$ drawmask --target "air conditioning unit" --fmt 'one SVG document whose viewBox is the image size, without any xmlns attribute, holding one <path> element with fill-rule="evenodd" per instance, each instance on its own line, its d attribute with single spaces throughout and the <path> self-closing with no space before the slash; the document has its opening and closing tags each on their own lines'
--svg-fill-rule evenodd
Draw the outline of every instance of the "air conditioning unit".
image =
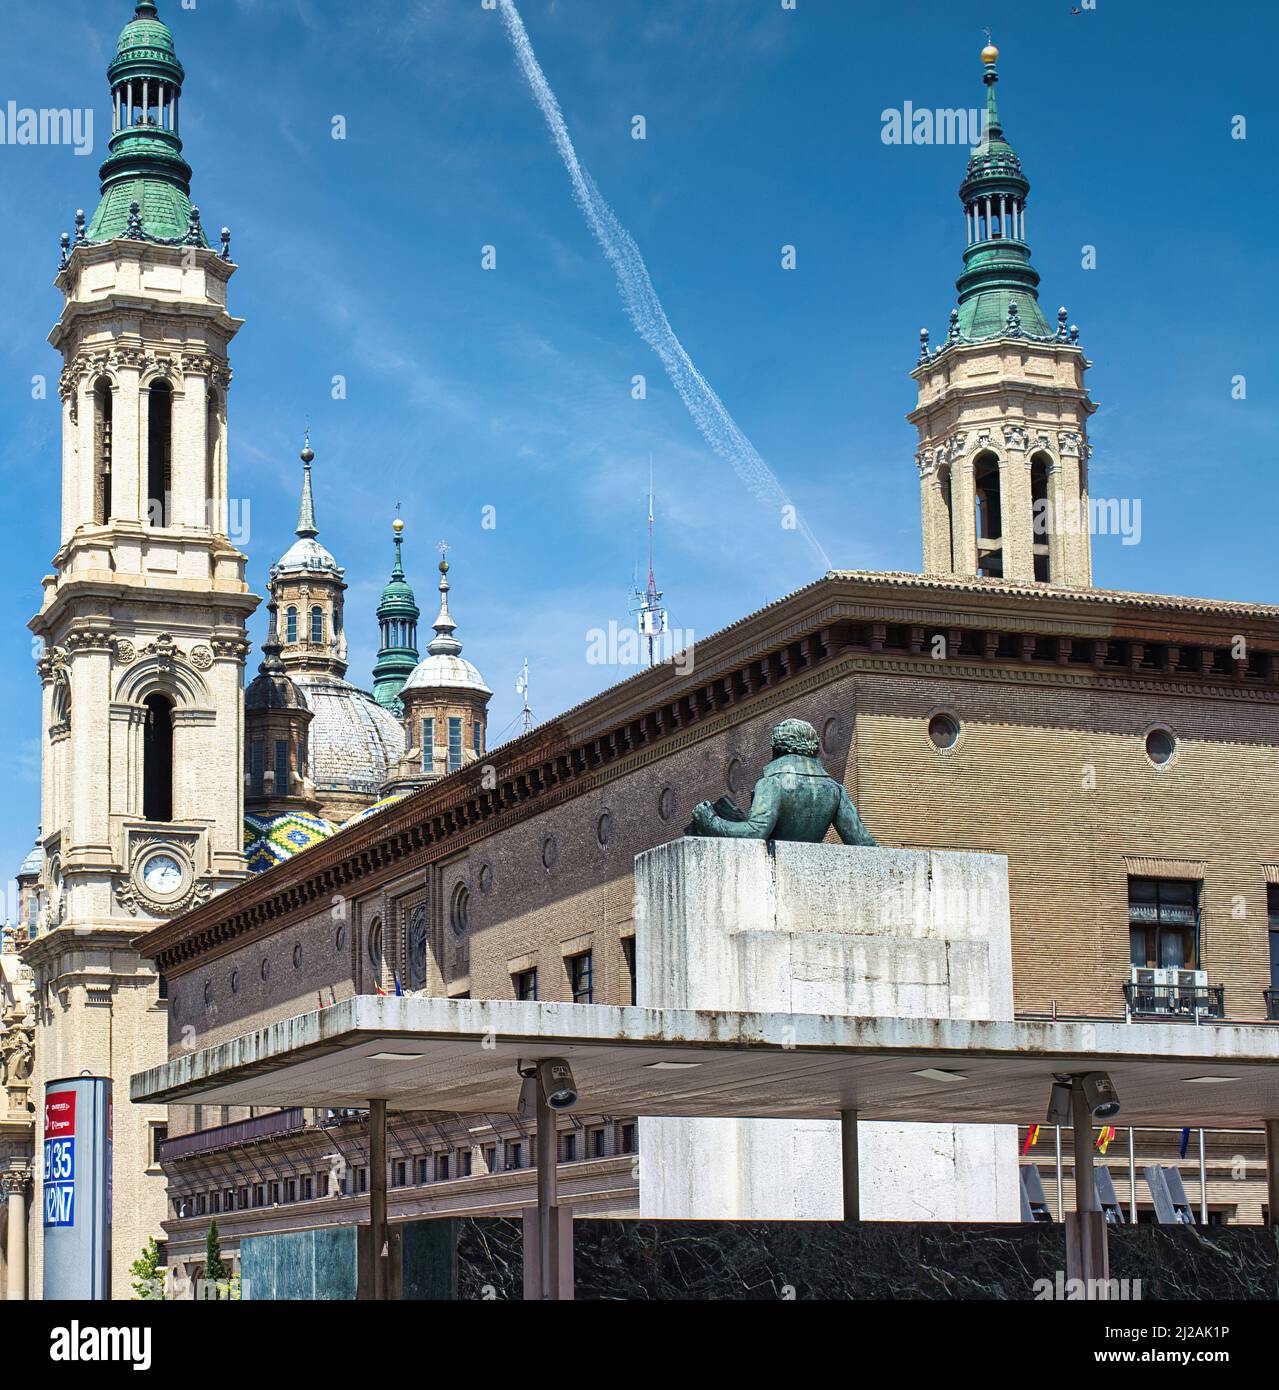
<svg viewBox="0 0 1279 1390">
<path fill-rule="evenodd" d="M 1166 988 L 1176 983 L 1173 977 L 1177 972 L 1171 969 L 1132 966 L 1131 971 L 1131 983 L 1143 989 Z"/>
<path fill-rule="evenodd" d="M 1176 1006 L 1180 1012 L 1194 1012 L 1205 998 L 1208 984 L 1207 972 L 1202 970 L 1177 969 L 1169 972 L 1174 977 L 1172 982 L 1175 988 Z"/>
</svg>

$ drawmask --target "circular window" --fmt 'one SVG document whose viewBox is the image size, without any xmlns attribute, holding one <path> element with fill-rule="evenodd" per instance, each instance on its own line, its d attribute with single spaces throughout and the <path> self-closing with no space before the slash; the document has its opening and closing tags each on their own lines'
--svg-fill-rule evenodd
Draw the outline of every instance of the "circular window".
<svg viewBox="0 0 1279 1390">
<path fill-rule="evenodd" d="M 368 945 L 368 956 L 371 964 L 375 970 L 380 970 L 382 963 L 382 924 L 380 919 L 375 919 L 369 928 Z"/>
<path fill-rule="evenodd" d="M 957 744 L 960 734 L 960 725 L 956 717 L 943 712 L 934 715 L 930 720 L 928 726 L 929 737 L 935 748 L 945 751 L 952 748 Z"/>
<path fill-rule="evenodd" d="M 598 818 L 596 830 L 597 843 L 603 848 L 609 844 L 613 837 L 614 822 L 610 811 L 604 811 Z"/>
<path fill-rule="evenodd" d="M 822 750 L 828 755 L 834 755 L 840 735 L 840 722 L 837 716 L 832 716 L 825 721 L 821 735 Z"/>
<path fill-rule="evenodd" d="M 1145 739 L 1145 751 L 1150 761 L 1157 766 L 1163 766 L 1171 761 L 1176 751 L 1177 745 L 1176 740 L 1169 730 L 1161 728 L 1150 730 Z"/>
<path fill-rule="evenodd" d="M 210 1007 L 213 1002 L 213 987 L 211 981 L 206 981 L 204 986 L 203 995 L 205 1006 Z"/>
<path fill-rule="evenodd" d="M 340 924 L 337 929 L 335 935 L 335 950 L 339 952 L 344 951 L 346 937 L 345 928 L 345 924 Z"/>
<path fill-rule="evenodd" d="M 230 976 L 230 986 L 232 994 L 238 994 L 240 983 L 240 973 L 238 969 L 233 969 Z"/>
<path fill-rule="evenodd" d="M 725 778 L 727 789 L 731 793 L 736 793 L 740 784 L 742 767 L 741 760 L 735 757 L 728 762 Z"/>
<path fill-rule="evenodd" d="M 260 976 L 263 981 L 268 981 L 270 973 L 270 963 L 269 958 L 263 956 L 260 966 Z"/>
<path fill-rule="evenodd" d="M 493 872 L 490 864 L 485 863 L 480 867 L 478 878 L 480 890 L 485 896 L 491 891 L 493 882 Z"/>
<path fill-rule="evenodd" d="M 542 850 L 542 861 L 545 869 L 550 872 L 558 862 L 559 850 L 557 842 L 554 836 L 548 836 L 544 842 Z"/>
<path fill-rule="evenodd" d="M 294 968 L 298 969 L 301 967 L 303 959 L 303 948 L 301 942 L 295 944 L 292 954 L 292 960 Z"/>
<path fill-rule="evenodd" d="M 455 934 L 461 936 L 465 933 L 469 925 L 469 890 L 464 883 L 458 883 L 455 887 L 451 896 L 450 907 L 450 923 Z"/>
<path fill-rule="evenodd" d="M 675 807 L 675 792 L 669 785 L 662 788 L 658 801 L 658 815 L 664 821 L 668 821 L 674 813 Z"/>
</svg>

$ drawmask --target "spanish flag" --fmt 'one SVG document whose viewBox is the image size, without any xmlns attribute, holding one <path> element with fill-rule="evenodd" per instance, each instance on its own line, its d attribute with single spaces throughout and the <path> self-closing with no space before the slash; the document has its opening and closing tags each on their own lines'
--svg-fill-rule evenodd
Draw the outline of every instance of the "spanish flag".
<svg viewBox="0 0 1279 1390">
<path fill-rule="evenodd" d="M 1033 1147 L 1037 1144 L 1040 1131 L 1040 1125 L 1036 1124 L 1029 1127 L 1026 1139 L 1023 1146 L 1022 1153 L 1024 1155 Z"/>
<path fill-rule="evenodd" d="M 1107 1151 L 1109 1144 L 1114 1140 L 1117 1132 L 1115 1126 L 1102 1126 L 1096 1141 L 1096 1146 L 1100 1153 L 1104 1155 Z"/>
</svg>

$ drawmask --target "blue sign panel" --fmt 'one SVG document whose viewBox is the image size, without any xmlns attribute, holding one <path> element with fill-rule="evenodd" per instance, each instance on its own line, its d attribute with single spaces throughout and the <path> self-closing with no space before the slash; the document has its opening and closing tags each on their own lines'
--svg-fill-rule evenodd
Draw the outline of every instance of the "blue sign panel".
<svg viewBox="0 0 1279 1390">
<path fill-rule="evenodd" d="M 44 1226 L 49 1227 L 74 1226 L 75 1168 L 75 1137 L 46 1139 L 44 1147 Z"/>
</svg>

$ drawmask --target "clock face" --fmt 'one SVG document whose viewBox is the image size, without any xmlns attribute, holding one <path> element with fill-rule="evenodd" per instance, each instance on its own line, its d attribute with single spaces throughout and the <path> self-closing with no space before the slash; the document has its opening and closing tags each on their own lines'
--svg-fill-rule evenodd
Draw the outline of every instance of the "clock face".
<svg viewBox="0 0 1279 1390">
<path fill-rule="evenodd" d="M 160 896 L 170 895 L 177 892 L 182 886 L 184 878 L 182 867 L 176 858 L 168 854 L 156 854 L 149 859 L 144 868 L 142 876 L 147 889 Z"/>
</svg>

